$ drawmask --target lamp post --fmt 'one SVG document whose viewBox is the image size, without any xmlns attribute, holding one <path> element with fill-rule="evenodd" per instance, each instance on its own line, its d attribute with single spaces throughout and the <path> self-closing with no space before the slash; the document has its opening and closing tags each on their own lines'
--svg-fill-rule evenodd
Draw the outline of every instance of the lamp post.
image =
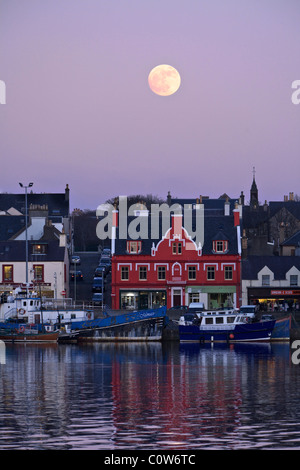
<svg viewBox="0 0 300 470">
<path fill-rule="evenodd" d="M 19 183 L 20 187 L 25 188 L 25 229 L 26 243 L 25 248 L 26 246 L 26 292 L 28 298 L 28 227 L 27 214 L 28 210 L 27 205 L 27 190 L 28 188 L 33 186 L 33 184 L 32 182 L 27 185 L 28 186 L 21 184 L 23 183 Z"/>
</svg>

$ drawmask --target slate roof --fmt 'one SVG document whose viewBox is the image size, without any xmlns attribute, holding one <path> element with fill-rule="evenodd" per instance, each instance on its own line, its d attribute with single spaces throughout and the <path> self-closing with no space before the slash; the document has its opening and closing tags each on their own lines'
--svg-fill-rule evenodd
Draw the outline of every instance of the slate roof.
<svg viewBox="0 0 300 470">
<path fill-rule="evenodd" d="M 28 209 L 31 204 L 36 205 L 41 205 L 48 204 L 49 217 L 50 219 L 54 217 L 69 217 L 69 201 L 65 193 L 34 193 L 28 192 L 27 199 L 28 205 Z M 0 210 L 5 211 L 13 207 L 19 211 L 23 214 L 25 214 L 25 196 L 24 192 L 22 193 L 12 194 L 4 193 L 0 193 Z"/>
<path fill-rule="evenodd" d="M 4 216 L 0 216 L 0 240 L 7 240 L 9 239 L 18 232 L 25 227 L 25 216 L 10 216 L 2 215 Z"/>
<path fill-rule="evenodd" d="M 212 240 L 228 240 L 228 254 L 238 254 L 237 237 L 237 231 L 234 225 L 234 219 L 233 215 L 227 216 L 213 216 L 210 211 L 204 211 L 204 244 L 202 248 L 202 254 L 212 254 Z M 142 240 L 142 249 L 139 255 L 150 255 L 151 253 L 152 243 L 156 246 L 165 234 L 166 231 L 163 225 L 161 215 L 157 220 L 158 234 L 158 238 L 154 238 L 151 233 L 151 222 L 156 223 L 151 220 L 151 216 L 144 218 L 147 222 L 148 238 Z M 123 255 L 127 254 L 127 241 L 132 239 L 128 233 L 127 238 L 123 240 L 119 238 L 119 228 L 117 228 L 117 237 L 115 247 L 115 251 L 116 255 Z M 196 231 L 196 225 L 195 210 L 192 213 L 192 231 Z M 128 227 L 137 217 L 132 216 L 127 218 Z M 189 226 L 184 224 L 184 213 L 183 215 L 183 225 L 186 229 Z"/>
<path fill-rule="evenodd" d="M 288 200 L 290 201 L 270 201 L 269 203 L 270 213 L 270 217 L 274 216 L 277 212 L 284 208 L 290 212 L 293 216 L 299 220 L 300 220 L 300 201 Z"/>
<path fill-rule="evenodd" d="M 257 273 L 266 266 L 274 273 L 274 279 L 279 280 L 286 279 L 286 273 L 294 266 L 300 270 L 300 257 L 294 256 L 250 256 L 246 259 L 242 261 L 242 279 L 248 280 L 252 280 L 257 279 Z"/>
<path fill-rule="evenodd" d="M 26 241 L 0 241 L 0 262 L 5 262 L 9 263 L 18 261 L 25 262 L 26 260 Z M 28 259 L 31 263 L 31 261 L 41 262 L 58 261 L 64 261 L 65 255 L 65 247 L 59 247 L 59 241 L 48 241 L 47 244 L 48 245 L 47 254 L 39 255 L 31 254 L 31 244 L 41 244 L 40 240 L 35 242 L 30 240 L 28 244 L 28 252 L 29 254 Z"/>
<path fill-rule="evenodd" d="M 285 241 L 280 244 L 283 246 L 300 246 L 300 231 L 298 231 L 289 238 L 285 240 Z"/>
</svg>

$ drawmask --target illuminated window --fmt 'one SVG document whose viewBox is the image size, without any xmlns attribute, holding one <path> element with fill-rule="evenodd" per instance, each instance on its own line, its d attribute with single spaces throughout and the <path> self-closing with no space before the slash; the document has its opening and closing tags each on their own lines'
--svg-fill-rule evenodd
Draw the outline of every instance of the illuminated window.
<svg viewBox="0 0 300 470">
<path fill-rule="evenodd" d="M 13 266 L 11 265 L 3 265 L 3 282 L 13 282 Z"/>
<path fill-rule="evenodd" d="M 34 276 L 34 280 L 37 282 L 43 282 L 44 278 L 44 266 L 42 265 L 35 265 L 33 266 Z"/>
<path fill-rule="evenodd" d="M 32 254 L 46 254 L 47 252 L 47 244 L 33 244 L 32 247 Z"/>
</svg>

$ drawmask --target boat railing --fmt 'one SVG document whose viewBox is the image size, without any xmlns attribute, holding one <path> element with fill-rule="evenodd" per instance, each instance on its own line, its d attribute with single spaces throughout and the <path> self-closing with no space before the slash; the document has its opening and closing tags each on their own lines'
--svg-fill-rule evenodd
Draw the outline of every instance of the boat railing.
<svg viewBox="0 0 300 470">
<path fill-rule="evenodd" d="M 4 317 L 4 321 L 8 320 L 10 318 L 14 318 L 18 316 L 18 310 L 15 306 L 14 308 L 12 308 L 5 313 Z"/>
</svg>

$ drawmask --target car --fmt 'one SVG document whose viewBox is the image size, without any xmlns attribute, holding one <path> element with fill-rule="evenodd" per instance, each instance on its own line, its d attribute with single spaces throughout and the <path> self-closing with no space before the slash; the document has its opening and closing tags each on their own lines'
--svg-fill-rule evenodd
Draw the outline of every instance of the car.
<svg viewBox="0 0 300 470">
<path fill-rule="evenodd" d="M 107 267 L 103 265 L 104 266 L 98 266 L 95 270 L 95 274 L 94 272 L 95 277 L 102 277 L 102 274 L 105 278 L 107 274 Z"/>
<path fill-rule="evenodd" d="M 100 277 L 95 277 L 93 281 L 92 290 L 94 292 L 102 292 L 102 289 L 105 290 L 105 287 L 104 278 Z"/>
<path fill-rule="evenodd" d="M 111 254 L 111 249 L 109 248 L 104 248 L 102 251 L 102 256 L 109 256 L 110 258 Z"/>
<path fill-rule="evenodd" d="M 184 306 L 180 305 L 181 306 L 174 306 L 168 309 L 168 310 L 175 311 L 186 311 L 188 310 L 188 306 Z"/>
<path fill-rule="evenodd" d="M 103 298 L 102 293 L 94 293 L 92 297 L 92 302 L 96 305 L 101 305 L 103 300 Z"/>
<path fill-rule="evenodd" d="M 104 264 L 111 265 L 111 261 L 110 257 L 106 256 L 102 256 L 100 260 L 100 264 Z"/>
<path fill-rule="evenodd" d="M 270 321 L 275 320 L 275 317 L 273 315 L 269 314 L 263 314 L 261 318 L 261 321 Z"/>
<path fill-rule="evenodd" d="M 242 305 L 239 310 L 240 313 L 243 314 L 247 315 L 248 317 L 253 319 L 256 315 L 258 311 L 258 307 L 255 305 Z"/>
<path fill-rule="evenodd" d="M 73 255 L 71 258 L 71 263 L 74 264 L 81 264 L 81 260 L 79 256 L 77 255 Z"/>
<path fill-rule="evenodd" d="M 83 279 L 83 275 L 81 271 L 76 271 L 76 281 L 82 281 Z M 75 271 L 72 271 L 71 274 L 71 280 L 74 281 L 75 279 Z"/>
<path fill-rule="evenodd" d="M 105 272 L 105 276 L 110 270 L 110 265 L 102 263 L 100 263 L 98 267 L 96 269 L 100 271 L 101 270 L 102 272 L 103 268 Z"/>
</svg>

